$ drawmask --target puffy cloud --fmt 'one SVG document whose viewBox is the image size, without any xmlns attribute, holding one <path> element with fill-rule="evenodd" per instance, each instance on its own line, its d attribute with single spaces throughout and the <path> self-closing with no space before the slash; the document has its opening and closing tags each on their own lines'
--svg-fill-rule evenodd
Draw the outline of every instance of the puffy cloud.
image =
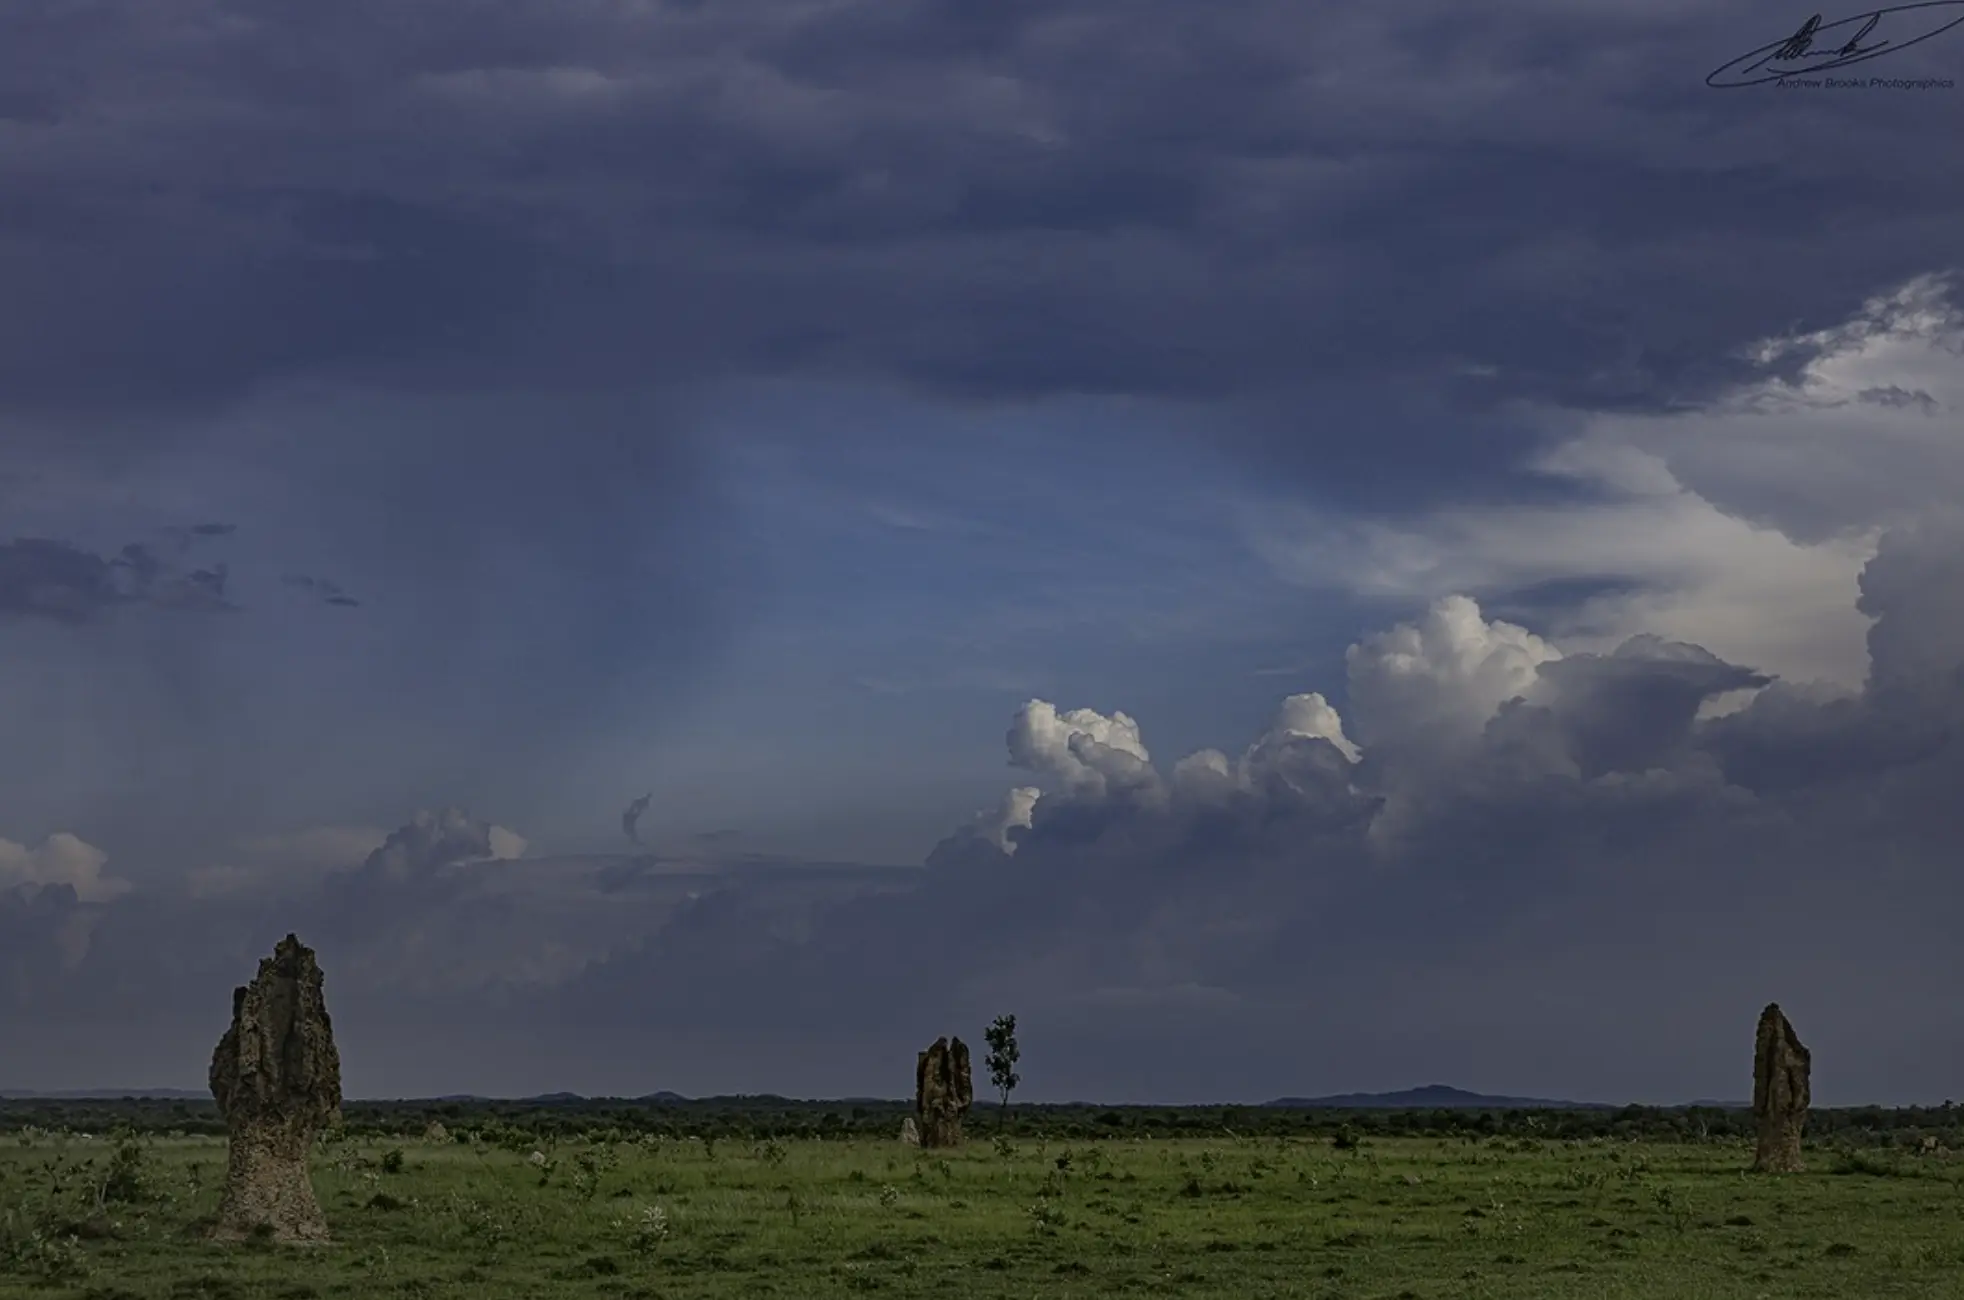
<svg viewBox="0 0 1964 1300">
<path fill-rule="evenodd" d="M 1344 734 L 1342 721 L 1337 712 L 1320 693 L 1310 692 L 1289 696 L 1282 702 L 1276 723 L 1250 751 L 1282 746 L 1297 738 L 1318 738 L 1329 741 L 1353 763 L 1360 757 L 1358 749 Z"/>
<path fill-rule="evenodd" d="M 1953 509 L 1916 520 L 1884 536 L 1874 559 L 1863 571 L 1859 607 L 1875 620 L 1868 637 L 1871 688 L 1884 690 L 1932 680 L 1954 682 L 1960 665 L 1964 665 L 1964 514 Z"/>
<path fill-rule="evenodd" d="M 1007 736 L 1011 764 L 1061 780 L 1069 792 L 1098 798 L 1111 791 L 1133 789 L 1153 783 L 1149 752 L 1144 747 L 1137 723 L 1121 711 L 1107 717 L 1085 707 L 1061 714 L 1047 701 L 1031 700 L 1019 710 Z"/>
<path fill-rule="evenodd" d="M 527 843 L 514 833 L 473 818 L 460 809 L 450 808 L 440 811 L 420 810 L 411 821 L 389 834 L 384 843 L 372 851 L 351 876 L 366 883 L 404 884 L 426 879 L 460 864 L 521 856 Z"/>
<path fill-rule="evenodd" d="M 1862 679 L 1864 623 L 1851 600 L 1857 576 L 1874 549 L 1873 532 L 1860 531 L 1803 542 L 1729 513 L 1675 481 L 1658 454 L 1594 441 L 1570 443 L 1531 462 L 1527 469 L 1581 498 L 1548 504 L 1444 507 L 1423 516 L 1360 521 L 1326 516 L 1294 506 L 1250 508 L 1246 525 L 1249 541 L 1282 577 L 1306 586 L 1347 588 L 1374 598 L 1435 600 L 1462 593 L 1540 616 L 1553 636 L 1578 649 L 1607 650 L 1643 632 L 1691 642 L 1798 680 L 1823 679 L 1853 686 Z"/>
<path fill-rule="evenodd" d="M 527 846 L 521 836 L 453 808 L 420 811 L 355 866 L 326 874 L 311 908 L 325 936 L 354 946 L 365 953 L 364 977 L 373 980 L 389 969 L 402 981 L 455 983 L 462 966 L 422 961 L 417 954 L 428 952 L 429 933 L 437 928 L 454 936 L 453 955 L 467 950 L 462 938 L 474 924 L 484 932 L 510 929 L 520 910 L 512 896 L 485 893 L 486 871 L 499 861 L 519 858 Z"/>
<path fill-rule="evenodd" d="M 502 861 L 517 859 L 525 855 L 530 846 L 525 838 L 501 826 L 492 825 L 486 837 L 491 859 Z"/>
<path fill-rule="evenodd" d="M 261 858 L 253 868 L 208 870 L 191 883 L 207 899 L 227 899 L 254 917 L 253 925 L 296 926 L 325 954 L 332 951 L 343 969 L 342 988 L 377 993 L 390 987 L 424 996 L 535 978 L 540 965 L 562 971 L 582 959 L 555 928 L 528 933 L 525 892 L 501 888 L 498 871 L 525 869 L 526 840 L 515 833 L 454 808 L 421 811 L 385 837 L 353 827 L 324 827 L 250 842 Z"/>
<path fill-rule="evenodd" d="M 1005 853 L 1014 854 L 1016 845 L 1012 831 L 1030 828 L 1032 811 L 1042 792 L 1038 788 L 1025 786 L 1008 789 L 996 809 L 976 814 L 975 832 Z"/>
<path fill-rule="evenodd" d="M 127 893 L 133 886 L 127 881 L 102 874 L 109 855 L 68 832 L 50 834 L 38 849 L 0 838 L 0 890 L 21 886 L 59 886 L 72 889 L 77 899 L 86 903 L 106 902 Z"/>
<path fill-rule="evenodd" d="M 1061 713 L 1050 701 L 1030 700 L 1019 711 L 1007 737 L 1011 763 L 1051 778 L 1054 787 L 1048 800 L 1040 787 L 1019 787 L 1008 791 L 1000 808 L 980 815 L 968 832 L 1013 853 L 1012 825 L 1030 831 L 1040 815 L 1053 836 L 1070 824 L 1078 834 L 1093 834 L 1107 804 L 1121 798 L 1132 806 L 1165 814 L 1168 804 L 1208 803 L 1239 796 L 1283 801 L 1310 797 L 1309 786 L 1347 788 L 1347 772 L 1360 753 L 1344 732 L 1341 717 L 1320 693 L 1291 695 L 1280 704 L 1274 724 L 1233 763 L 1219 750 L 1201 750 L 1174 763 L 1169 780 L 1160 775 L 1143 743 L 1137 722 L 1122 711 L 1107 717 L 1085 707 Z"/>
<path fill-rule="evenodd" d="M 1203 749 L 1183 757 L 1174 764 L 1171 777 L 1173 789 L 1187 799 L 1203 801 L 1223 799 L 1240 787 L 1242 770 L 1218 749 Z"/>
<path fill-rule="evenodd" d="M 1701 743 L 1700 712 L 1718 696 L 1763 688 L 1773 679 L 1692 645 L 1636 636 L 1609 653 L 1563 654 L 1555 645 L 1517 625 L 1484 617 L 1476 601 L 1458 595 L 1435 602 L 1420 619 L 1362 639 L 1347 653 L 1348 687 L 1363 749 L 1348 741 L 1342 718 L 1320 693 L 1285 698 L 1273 726 L 1236 760 L 1209 748 L 1175 762 L 1166 783 L 1148 766 L 1130 768 L 1124 789 L 1106 789 L 1066 762 L 1051 762 L 1055 789 L 1017 807 L 1029 811 L 1019 850 L 1032 864 L 1075 855 L 1128 859 L 1142 878 L 1166 863 L 1210 857 L 1216 862 L 1289 861 L 1317 840 L 1317 871 L 1358 878 L 1384 860 L 1416 860 L 1478 823 L 1481 839 L 1493 841 L 1491 819 L 1522 816 L 1522 799 L 1541 800 L 1548 825 L 1573 822 L 1597 806 L 1631 809 L 1723 791 L 1723 774 Z M 1059 715 L 1048 703 L 1032 701 L 1011 733 L 1012 754 L 1030 733 L 1055 734 L 1027 720 L 1080 719 L 1080 750 L 1103 717 L 1087 711 Z M 1121 733 L 1139 752 L 1137 722 L 1121 713 Z M 1142 788 L 1162 795 L 1149 801 L 1114 796 Z M 1053 740 L 1045 753 L 1063 753 L 1068 747 Z M 960 834 L 945 847 L 951 862 Z M 1566 795 L 1549 780 L 1573 786 Z"/>
<path fill-rule="evenodd" d="M 356 876 L 372 885 L 411 883 L 428 879 L 455 865 L 522 858 L 529 846 L 525 838 L 501 826 L 477 822 L 458 809 L 424 811 L 394 833 L 360 826 L 318 826 L 281 834 L 243 838 L 234 845 L 232 860 L 191 869 L 184 878 L 190 894 L 206 898 L 285 895 L 329 883 L 342 889 Z"/>
<path fill-rule="evenodd" d="M 1366 638 L 1348 651 L 1349 693 L 1355 726 L 1368 751 L 1395 753 L 1408 762 L 1473 741 L 1501 704 L 1524 694 L 1536 683 L 1541 665 L 1559 659 L 1560 651 L 1526 629 L 1508 623 L 1483 619 L 1476 601 L 1455 594 L 1434 602 L 1421 619 Z"/>
<path fill-rule="evenodd" d="M 1021 870 L 1041 870 L 1054 891 L 1046 908 L 1073 921 L 1048 932 L 1076 947 L 1071 978 L 1134 988 L 1144 977 L 1274 993 L 1342 960 L 1377 965 L 1394 951 L 1429 965 L 1520 933 L 1524 955 L 1559 948 L 1557 922 L 1612 928 L 1607 899 L 1645 912 L 1644 890 L 1731 888 L 1743 900 L 1780 866 L 1825 883 L 1876 829 L 1859 800 L 1885 798 L 1902 820 L 1888 832 L 1892 857 L 1926 890 L 1951 888 L 1936 871 L 1944 852 L 1935 828 L 1951 820 L 1927 795 L 1946 767 L 1949 726 L 1924 703 L 1920 719 L 1879 684 L 1865 694 L 1786 681 L 1683 641 L 1639 633 L 1605 651 L 1573 650 L 1483 611 L 1471 597 L 1439 599 L 1420 618 L 1359 640 L 1346 657 L 1351 719 L 1363 748 L 1338 748 L 1344 724 L 1321 697 L 1291 697 L 1274 731 L 1236 761 L 1211 748 L 1174 763 L 1164 802 L 1117 799 L 1070 775 L 1037 799 L 1017 848 Z M 1955 702 L 1964 648 L 1953 639 L 1957 553 L 1944 528 L 1921 526 L 1886 533 L 1862 583 L 1877 661 Z M 1311 780 L 1263 781 L 1263 754 L 1292 729 L 1318 758 Z M 1063 900 L 1100 898 L 1122 878 L 1142 899 L 1128 908 L 1084 910 Z M 1323 951 L 1307 957 L 1285 937 L 1303 927 L 1320 935 Z M 1039 945 L 1017 969 L 1058 971 L 1057 956 Z M 1751 702 L 1727 716 L 1713 716 L 1711 703 L 1735 695 Z M 1159 966 L 1139 967 L 1145 936 L 1158 936 Z M 1328 927 L 1342 915 L 1373 948 Z M 1169 906 L 1185 919 L 1174 927 L 1152 918 Z"/>
</svg>

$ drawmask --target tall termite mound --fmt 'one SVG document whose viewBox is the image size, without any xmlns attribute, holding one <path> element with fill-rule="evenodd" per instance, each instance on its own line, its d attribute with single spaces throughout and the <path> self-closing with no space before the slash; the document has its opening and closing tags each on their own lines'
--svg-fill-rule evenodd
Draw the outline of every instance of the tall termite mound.
<svg viewBox="0 0 1964 1300">
<path fill-rule="evenodd" d="M 961 1144 L 963 1119 L 972 1104 L 972 1086 L 969 1050 L 960 1038 L 939 1038 L 930 1048 L 918 1054 L 916 1101 L 920 1145 L 924 1148 L 951 1147 Z"/>
<path fill-rule="evenodd" d="M 231 1023 L 214 1052 L 209 1075 L 210 1088 L 230 1131 L 225 1188 L 213 1240 L 240 1240 L 257 1234 L 287 1244 L 326 1242 L 329 1230 L 308 1177 L 308 1155 L 321 1130 L 339 1117 L 341 1101 L 340 1063 L 322 990 L 323 978 L 314 953 L 290 933 L 260 965 L 254 981 L 234 991 Z"/>
<path fill-rule="evenodd" d="M 1757 1026 L 1755 1056 L 1753 1109 L 1757 1124 L 1757 1149 L 1754 1169 L 1763 1172 L 1798 1172 L 1802 1169 L 1801 1140 L 1810 1100 L 1811 1056 L 1776 1002 L 1765 1007 Z"/>
</svg>

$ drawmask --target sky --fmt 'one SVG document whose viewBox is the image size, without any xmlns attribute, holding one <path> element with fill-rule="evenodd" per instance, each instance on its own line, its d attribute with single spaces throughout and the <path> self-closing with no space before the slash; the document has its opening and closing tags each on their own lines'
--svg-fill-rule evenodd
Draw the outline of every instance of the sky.
<svg viewBox="0 0 1964 1300">
<path fill-rule="evenodd" d="M 1854 85 L 1707 85 L 1727 60 L 1790 35 L 1808 15 L 1774 3 L 1393 0 L 1344 12 L 1256 0 L 969 4 L 955 0 L 102 1 L 0 5 L 0 876 L 0 1087 L 200 1087 L 237 985 L 289 930 L 319 951 L 350 1095 L 906 1095 L 919 1047 L 1017 1015 L 1025 1100 L 1199 1103 L 1448 1084 L 1492 1092 L 1619 1102 L 1748 1096 L 1756 1015 L 1777 999 L 1813 1051 L 1820 1104 L 1911 1104 L 1964 1095 L 1964 964 L 1951 921 L 1964 898 L 1964 169 L 1964 32 L 1898 11 L 1870 34 L 1903 47 L 1836 72 Z"/>
</svg>

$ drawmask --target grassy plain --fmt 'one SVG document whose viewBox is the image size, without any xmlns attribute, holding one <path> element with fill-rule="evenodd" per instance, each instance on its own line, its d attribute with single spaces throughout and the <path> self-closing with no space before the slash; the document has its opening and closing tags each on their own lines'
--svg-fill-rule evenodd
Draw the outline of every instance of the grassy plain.
<svg viewBox="0 0 1964 1300">
<path fill-rule="evenodd" d="M 477 1300 L 893 1296 L 1038 1297 L 1146 1296 L 1553 1300 L 1964 1296 L 1964 1167 L 1938 1155 L 1812 1153 L 1810 1173 L 1780 1178 L 1746 1176 L 1743 1144 L 1464 1138 L 1371 1138 L 1352 1150 L 1302 1138 L 975 1140 L 957 1152 L 921 1152 L 884 1139 L 564 1141 L 539 1153 L 473 1142 L 350 1137 L 322 1145 L 313 1178 L 338 1240 L 326 1247 L 212 1246 L 199 1233 L 217 1206 L 225 1144 L 215 1137 L 93 1137 L 32 1131 L 0 1139 L 0 1300 L 311 1300 L 315 1297 L 455 1297 Z"/>
</svg>

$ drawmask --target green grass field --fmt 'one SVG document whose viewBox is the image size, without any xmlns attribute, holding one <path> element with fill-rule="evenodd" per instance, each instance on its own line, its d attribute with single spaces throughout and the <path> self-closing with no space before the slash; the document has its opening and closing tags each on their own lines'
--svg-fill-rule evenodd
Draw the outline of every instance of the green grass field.
<svg viewBox="0 0 1964 1300">
<path fill-rule="evenodd" d="M 996 1143 L 983 1134 L 959 1151 L 923 1153 L 886 1140 L 564 1142 L 544 1154 L 452 1141 L 341 1139 L 316 1151 L 314 1183 L 338 1239 L 330 1247 L 212 1246 L 199 1233 L 217 1204 L 225 1144 L 214 1138 L 113 1139 L 32 1132 L 0 1140 L 0 1297 L 172 1300 L 331 1297 L 624 1297 L 1039 1296 L 1326 1297 L 1825 1298 L 1964 1297 L 1964 1166 L 1939 1155 L 1811 1155 L 1810 1173 L 1778 1179 L 1744 1174 L 1749 1152 L 1738 1143 L 1675 1145 L 1614 1141 L 1376 1139 L 1350 1151 L 1298 1138 Z"/>
</svg>

